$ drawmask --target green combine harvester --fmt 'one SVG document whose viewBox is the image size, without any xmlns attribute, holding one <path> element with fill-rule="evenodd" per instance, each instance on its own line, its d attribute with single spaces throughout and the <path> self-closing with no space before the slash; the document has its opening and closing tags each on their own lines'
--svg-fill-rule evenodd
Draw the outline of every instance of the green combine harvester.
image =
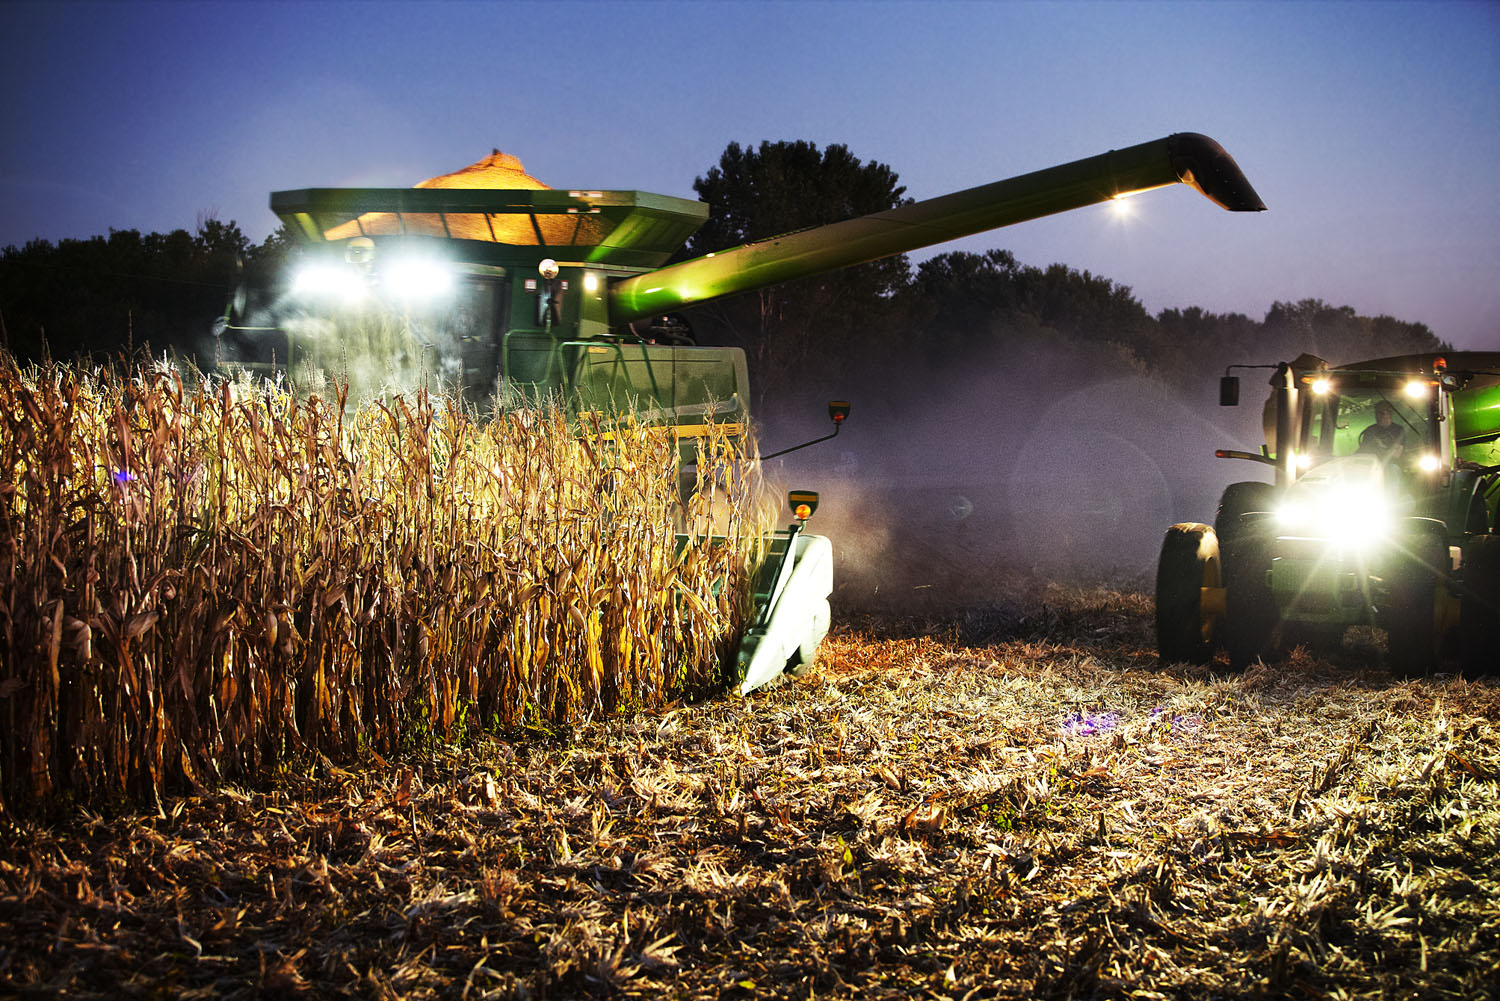
<svg viewBox="0 0 1500 1001">
<path fill-rule="evenodd" d="M 1265 208 L 1228 153 L 1206 136 L 1184 133 L 871 215 L 780 236 L 666 267 L 666 262 L 708 217 L 702 202 L 636 191 L 553 190 L 527 176 L 517 160 L 499 153 L 464 170 L 405 189 L 310 188 L 272 193 L 271 208 L 305 244 L 296 292 L 314 300 L 374 296 L 424 320 L 438 369 L 475 404 L 513 406 L 552 397 L 578 413 L 629 414 L 672 429 L 688 456 L 709 425 L 741 435 L 749 422 L 746 360 L 739 348 L 696 346 L 674 309 L 925 247 L 960 237 L 1182 182 L 1231 211 L 1259 211 Z M 747 692 L 809 665 L 828 627 L 833 555 L 828 539 L 800 531 L 818 496 L 804 490 L 791 497 L 797 520 L 775 538 L 754 590 L 756 609 L 739 653 L 739 691 Z M 832 405 L 836 433 L 849 405 Z M 282 358 L 295 365 L 297 344 L 286 343 Z"/>
<path fill-rule="evenodd" d="M 1156 584 L 1158 650 L 1161 660 L 1208 663 L 1221 645 L 1236 670 L 1297 643 L 1314 648 L 1339 644 L 1350 626 L 1376 626 L 1387 632 L 1389 666 L 1402 674 L 1425 674 L 1449 660 L 1474 673 L 1493 673 L 1500 665 L 1500 352 L 1454 352 L 1386 358 L 1334 367 L 1311 355 L 1263 368 L 1274 370 L 1263 420 L 1267 440 L 1260 453 L 1219 449 L 1218 457 L 1250 460 L 1273 467 L 1274 481 L 1233 482 L 1223 493 L 1214 522 L 1172 525 L 1163 541 Z M 1221 405 L 1238 404 L 1238 377 L 1226 374 L 1221 385 Z"/>
</svg>

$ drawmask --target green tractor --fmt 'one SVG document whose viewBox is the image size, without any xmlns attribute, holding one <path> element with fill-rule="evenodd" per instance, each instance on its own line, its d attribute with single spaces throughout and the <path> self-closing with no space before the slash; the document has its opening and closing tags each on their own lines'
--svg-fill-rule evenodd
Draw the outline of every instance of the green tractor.
<svg viewBox="0 0 1500 1001">
<path fill-rule="evenodd" d="M 1273 466 L 1275 480 L 1234 482 L 1222 494 L 1214 524 L 1184 523 L 1171 526 L 1162 542 L 1156 582 L 1156 634 L 1161 661 L 1206 664 L 1221 645 L 1233 670 L 1295 644 L 1311 647 L 1337 645 L 1351 626 L 1374 626 L 1386 632 L 1388 665 L 1399 674 L 1422 675 L 1451 659 L 1471 673 L 1490 673 L 1500 662 L 1500 352 L 1455 352 L 1394 357 L 1334 367 L 1310 355 L 1266 368 L 1275 369 L 1263 420 L 1267 440 L 1260 454 L 1224 449 L 1216 455 Z M 1226 373 L 1221 383 L 1221 406 L 1238 404 L 1238 377 Z"/>
<path fill-rule="evenodd" d="M 699 346 L 674 311 L 687 305 L 805 277 L 1163 186 L 1184 182 L 1230 211 L 1261 211 L 1264 206 L 1229 154 L 1205 135 L 1183 133 L 959 192 L 666 265 L 670 257 L 708 217 L 702 202 L 636 191 L 554 190 L 526 175 L 518 160 L 499 152 L 465 169 L 403 189 L 310 188 L 272 193 L 270 206 L 301 242 L 302 267 L 292 287 L 293 297 L 313 305 L 293 321 L 257 328 L 227 315 L 219 331 L 275 343 L 275 367 L 293 374 L 305 357 L 374 359 L 385 366 L 370 385 L 401 384 L 393 368 L 433 376 L 478 407 L 527 406 L 544 399 L 561 400 L 573 414 L 652 421 L 676 435 L 686 463 L 709 430 L 742 435 L 749 419 L 746 356 L 737 348 Z M 799 531 L 818 498 L 802 491 L 792 497 L 797 522 L 769 542 L 770 558 L 754 587 L 757 610 L 739 654 L 742 693 L 806 666 L 828 628 L 833 559 L 828 539 Z M 374 339 L 354 351 L 334 324 L 319 325 L 318 311 L 363 310 Z M 829 408 L 836 434 L 849 407 L 838 402 Z"/>
</svg>

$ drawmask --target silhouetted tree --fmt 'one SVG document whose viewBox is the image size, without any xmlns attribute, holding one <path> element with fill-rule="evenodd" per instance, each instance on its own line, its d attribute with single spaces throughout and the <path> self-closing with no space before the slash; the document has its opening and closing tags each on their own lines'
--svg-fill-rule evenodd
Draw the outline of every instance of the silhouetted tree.
<svg viewBox="0 0 1500 1001">
<path fill-rule="evenodd" d="M 1267 341 L 1284 346 L 1283 351 L 1289 358 L 1304 350 L 1336 364 L 1401 354 L 1450 350 L 1449 346 L 1435 336 L 1424 324 L 1401 321 L 1389 316 L 1370 317 L 1358 315 L 1352 306 L 1333 307 L 1319 298 L 1295 302 L 1274 302 L 1267 314 L 1263 325 Z"/>
<path fill-rule="evenodd" d="M 1112 344 L 1122 346 L 1126 356 L 1148 360 L 1160 352 L 1156 324 L 1128 287 L 1057 263 L 1044 268 L 1020 265 L 1010 251 L 997 249 L 981 254 L 962 252 L 940 254 L 922 263 L 905 294 L 909 314 L 916 318 L 929 361 L 937 367 L 963 367 L 976 357 L 991 357 L 1024 339 L 1079 344 Z"/>
<path fill-rule="evenodd" d="M 897 256 L 733 297 L 689 310 L 690 318 L 704 339 L 745 346 L 752 368 L 752 379 L 760 396 L 787 379 L 807 380 L 809 373 L 832 364 L 844 365 L 873 353 L 899 323 L 892 315 L 891 296 L 908 281 L 909 269 L 905 256 Z M 840 143 L 822 149 L 807 141 L 763 143 L 754 148 L 731 142 L 716 165 L 694 181 L 695 192 L 710 205 L 710 219 L 689 241 L 682 256 L 693 257 L 798 230 L 888 209 L 903 204 L 904 190 L 892 168 L 877 162 L 864 163 Z"/>
</svg>

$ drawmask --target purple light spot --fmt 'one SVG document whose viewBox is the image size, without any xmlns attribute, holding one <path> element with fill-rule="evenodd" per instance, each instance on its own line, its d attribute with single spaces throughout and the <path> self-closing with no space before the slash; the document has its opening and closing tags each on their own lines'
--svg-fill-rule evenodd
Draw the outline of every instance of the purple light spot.
<svg viewBox="0 0 1500 1001">
<path fill-rule="evenodd" d="M 1110 731 L 1120 722 L 1120 716 L 1116 713 L 1092 714 L 1077 713 L 1069 716 L 1063 723 L 1061 729 L 1066 736 L 1090 736 Z"/>
<path fill-rule="evenodd" d="M 1172 733 L 1198 731 L 1203 725 L 1203 719 L 1197 714 L 1175 714 L 1168 717 L 1166 708 L 1156 707 L 1150 714 L 1153 725 L 1165 725 Z"/>
<path fill-rule="evenodd" d="M 1172 726 L 1174 730 L 1178 730 L 1197 731 L 1202 725 L 1202 718 L 1194 714 L 1185 716 L 1181 715 L 1174 717 L 1172 721 Z"/>
<path fill-rule="evenodd" d="M 116 483 L 122 485 L 137 479 L 136 475 L 127 470 L 122 469 L 117 471 L 113 474 L 113 478 Z"/>
</svg>

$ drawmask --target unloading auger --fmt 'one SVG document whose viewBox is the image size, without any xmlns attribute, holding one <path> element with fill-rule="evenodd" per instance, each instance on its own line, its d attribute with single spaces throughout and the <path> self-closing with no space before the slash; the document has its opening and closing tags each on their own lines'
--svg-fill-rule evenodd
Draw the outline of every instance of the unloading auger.
<svg viewBox="0 0 1500 1001">
<path fill-rule="evenodd" d="M 741 435 L 748 421 L 745 353 L 739 348 L 696 346 L 670 314 L 684 306 L 786 282 L 1180 182 L 1231 211 L 1261 211 L 1266 207 L 1221 145 L 1198 133 L 1179 134 L 873 214 L 751 243 L 670 266 L 664 264 L 708 218 L 707 204 L 639 191 L 550 189 L 525 173 L 517 159 L 497 152 L 472 166 L 409 188 L 310 188 L 272 193 L 271 208 L 306 245 L 300 289 L 310 295 L 382 294 L 429 323 L 429 343 L 444 347 L 444 366 L 473 403 L 561 398 L 578 413 L 630 414 L 669 427 L 689 455 L 710 428 Z M 829 626 L 833 560 L 828 539 L 801 531 L 817 502 L 817 494 L 799 490 L 791 496 L 796 522 L 769 542 L 769 557 L 754 586 L 756 606 L 739 652 L 739 691 L 745 693 L 810 664 Z M 279 356 L 291 365 L 299 348 L 288 340 Z M 429 290 L 442 290 L 441 305 L 420 305 Z"/>
</svg>

